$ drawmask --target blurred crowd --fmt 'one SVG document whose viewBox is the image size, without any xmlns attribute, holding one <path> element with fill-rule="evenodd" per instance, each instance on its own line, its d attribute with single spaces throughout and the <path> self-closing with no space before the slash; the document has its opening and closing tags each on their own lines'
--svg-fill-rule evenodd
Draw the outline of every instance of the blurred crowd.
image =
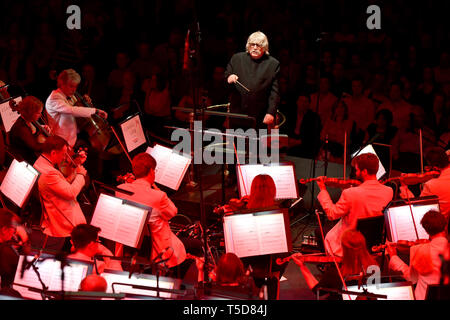
<svg viewBox="0 0 450 320">
<path fill-rule="evenodd" d="M 393 167 L 408 172 L 417 172 L 420 165 L 419 131 L 422 137 L 424 148 L 437 145 L 448 149 L 450 138 L 449 126 L 450 106 L 450 34 L 445 22 L 450 3 L 446 1 L 380 1 L 376 2 L 340 0 L 332 1 L 258 0 L 241 1 L 229 0 L 219 1 L 170 0 L 86 1 L 43 0 L 23 1 L 3 0 L 0 5 L 3 16 L 0 22 L 0 80 L 6 83 L 19 84 L 29 93 L 44 101 L 56 86 L 56 76 L 62 69 L 73 68 L 81 74 L 80 93 L 89 95 L 93 102 L 118 119 L 128 112 L 128 102 L 137 101 L 144 113 L 147 127 L 156 119 L 164 121 L 186 120 L 172 110 L 173 106 L 192 107 L 195 96 L 210 105 L 227 104 L 229 94 L 225 85 L 224 72 L 228 61 L 234 53 L 245 50 L 245 40 L 251 32 L 261 30 L 269 37 L 270 54 L 280 61 L 279 87 L 281 98 L 279 111 L 286 116 L 287 122 L 280 130 L 289 135 L 289 155 L 343 162 L 344 146 L 353 153 L 366 143 L 376 143 L 377 152 L 388 162 L 392 159 Z M 81 30 L 68 30 L 66 7 L 75 3 L 81 7 Z M 366 9 L 372 3 L 381 7 L 381 30 L 368 30 Z M 190 29 L 190 54 L 198 68 L 185 69 L 185 37 Z M 193 96 L 193 87 L 202 89 Z"/>
</svg>

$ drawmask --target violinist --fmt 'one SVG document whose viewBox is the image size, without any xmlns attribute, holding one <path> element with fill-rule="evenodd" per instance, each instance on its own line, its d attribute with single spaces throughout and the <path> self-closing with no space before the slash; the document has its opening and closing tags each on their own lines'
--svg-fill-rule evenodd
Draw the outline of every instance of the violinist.
<svg viewBox="0 0 450 320">
<path fill-rule="evenodd" d="M 268 298 L 271 300 L 278 299 L 279 293 L 279 281 L 288 263 L 279 266 L 274 263 L 277 258 L 283 258 L 285 255 L 264 255 L 260 256 L 241 258 L 245 266 L 251 265 L 253 272 L 253 278 L 257 287 L 261 288 L 263 285 L 267 285 L 268 291 Z M 249 196 L 245 199 L 243 199 L 244 203 L 239 210 L 247 209 L 258 210 L 263 210 L 272 209 L 277 206 L 276 199 L 276 185 L 271 175 L 261 174 L 255 177 L 252 182 Z"/>
<path fill-rule="evenodd" d="M 350 276 L 359 275 L 363 276 L 367 274 L 367 268 L 371 266 L 377 266 L 378 264 L 375 260 L 369 253 L 366 246 L 366 240 L 360 231 L 352 230 L 347 230 L 342 235 L 341 243 L 343 255 L 341 259 L 337 259 L 341 263 L 337 263 L 339 270 L 336 268 L 336 264 L 329 264 L 320 280 L 317 280 L 308 268 L 304 263 L 301 255 L 293 255 L 292 258 L 296 264 L 300 267 L 300 270 L 308 286 L 312 291 L 316 292 L 318 288 L 342 289 L 344 280 L 346 283 Z M 331 293 L 327 299 L 333 300 L 340 299 L 340 295 Z"/>
<path fill-rule="evenodd" d="M 78 195 L 84 186 L 87 172 L 85 168 L 81 165 L 75 168 L 75 172 L 76 176 L 72 182 L 68 182 L 57 166 L 60 163 L 67 157 L 67 152 L 68 148 L 67 143 L 64 139 L 58 136 L 52 136 L 47 138 L 41 155 L 34 164 L 34 168 L 41 173 L 38 182 L 38 188 L 42 205 L 42 213 L 41 226 L 45 235 L 49 237 L 56 237 L 47 243 L 55 242 L 55 248 L 46 247 L 55 250 L 66 249 L 70 249 L 70 234 L 73 228 L 79 224 L 86 223 L 85 217 L 77 200 Z M 85 154 L 80 154 L 79 160 L 82 165 L 86 160 Z"/>
<path fill-rule="evenodd" d="M 329 264 L 320 280 L 315 277 L 304 263 L 302 256 L 294 255 L 291 257 L 299 267 L 302 274 L 309 288 L 314 292 L 319 288 L 342 289 L 343 285 L 342 279 L 345 283 L 349 276 L 360 275 L 362 272 L 362 276 L 366 275 L 368 267 L 374 265 L 378 265 L 374 258 L 368 253 L 366 245 L 366 241 L 364 237 L 359 231 L 353 230 L 347 230 L 342 235 L 341 243 L 343 255 L 340 263 L 336 264 L 339 266 L 339 272 L 335 264 Z M 340 299 L 340 295 L 332 293 L 327 298 L 331 300 Z"/>
<path fill-rule="evenodd" d="M 343 254 L 340 240 L 344 231 L 348 229 L 352 229 L 356 228 L 358 219 L 382 215 L 383 208 L 392 200 L 394 190 L 381 184 L 377 179 L 376 174 L 378 170 L 379 162 L 377 156 L 369 153 L 359 155 L 352 160 L 352 165 L 356 170 L 356 178 L 363 182 L 359 186 L 343 190 L 337 204 L 333 203 L 327 190 L 323 179 L 316 180 L 320 190 L 318 197 L 320 203 L 329 220 L 335 220 L 340 218 L 339 222 L 326 234 L 325 241 L 325 248 L 327 252 L 340 256 Z M 321 237 L 317 236 L 318 240 Z"/>
<path fill-rule="evenodd" d="M 48 116 L 49 125 L 53 133 L 65 139 L 70 147 L 74 147 L 77 140 L 77 125 L 74 117 L 89 117 L 94 114 L 96 114 L 105 119 L 107 118 L 107 113 L 101 109 L 82 107 L 75 107 L 76 100 L 74 96 L 81 79 L 80 75 L 74 69 L 68 69 L 62 71 L 58 76 L 57 81 L 58 89 L 53 91 L 48 98 L 45 104 L 46 111 Z M 84 97 L 90 105 L 91 101 L 89 97 L 85 95 Z"/>
<path fill-rule="evenodd" d="M 447 155 L 443 149 L 436 147 L 428 149 L 425 155 L 425 159 L 430 166 L 438 168 L 441 173 L 438 178 L 432 179 L 425 183 L 422 191 L 420 196 L 436 195 L 439 199 L 439 204 L 441 213 L 442 213 L 448 222 L 450 218 L 450 163 L 449 159 Z"/>
<path fill-rule="evenodd" d="M 435 284 L 439 284 L 441 276 L 441 261 L 440 256 L 445 254 L 448 246 L 447 233 L 447 222 L 444 216 L 439 211 L 429 210 L 423 217 L 420 222 L 423 227 L 430 237 L 430 243 L 415 245 L 410 248 L 410 261 L 409 266 L 400 259 L 397 255 L 397 251 L 394 246 L 389 243 L 387 245 L 387 253 L 390 257 L 389 268 L 395 271 L 400 271 L 405 279 L 414 283 L 417 283 L 415 291 L 415 296 L 416 300 L 424 300 L 425 298 L 428 285 Z"/>
<path fill-rule="evenodd" d="M 250 190 L 250 194 L 239 199 L 230 199 L 229 203 L 215 210 L 216 213 L 224 213 L 227 215 L 232 214 L 236 211 L 251 209 L 268 208 L 276 206 L 276 187 L 275 183 L 270 175 L 260 174 L 255 177 L 252 182 Z"/>
<path fill-rule="evenodd" d="M 150 155 L 144 152 L 135 156 L 132 161 L 133 174 L 137 179 L 132 182 L 119 185 L 118 188 L 133 192 L 131 196 L 119 193 L 115 194 L 119 197 L 143 204 L 152 208 L 152 211 L 148 219 L 148 223 L 150 228 L 152 245 L 150 258 L 155 259 L 158 255 L 162 254 L 161 259 L 169 259 L 166 263 L 167 267 L 172 268 L 173 271 L 181 274 L 187 271 L 186 252 L 185 246 L 181 240 L 171 231 L 169 224 L 169 220 L 177 215 L 178 209 L 169 198 L 166 193 L 160 190 L 155 184 L 155 178 L 156 160 Z M 116 256 L 122 255 L 123 245 L 116 245 Z M 166 248 L 172 248 L 167 251 Z M 179 268 L 175 269 L 178 265 Z"/>
<path fill-rule="evenodd" d="M 19 293 L 12 288 L 12 284 L 13 284 L 19 259 L 19 253 L 14 245 L 18 242 L 14 240 L 17 235 L 25 241 L 27 240 L 27 235 L 18 231 L 25 230 L 20 226 L 18 217 L 10 211 L 2 208 L 0 211 L 0 275 L 1 289 L 0 294 L 5 295 L 9 295 L 17 297 L 22 297 Z"/>
</svg>

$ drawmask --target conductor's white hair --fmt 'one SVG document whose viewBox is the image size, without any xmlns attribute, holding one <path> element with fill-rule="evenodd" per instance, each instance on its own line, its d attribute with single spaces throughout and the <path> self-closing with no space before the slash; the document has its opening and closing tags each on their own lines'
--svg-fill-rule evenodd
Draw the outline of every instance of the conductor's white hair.
<svg viewBox="0 0 450 320">
<path fill-rule="evenodd" d="M 246 44 L 246 51 L 249 52 L 250 46 L 251 43 L 260 45 L 266 54 L 269 54 L 269 46 L 268 39 L 266 35 L 260 31 L 258 31 L 253 33 L 249 36 L 249 37 Z"/>
</svg>

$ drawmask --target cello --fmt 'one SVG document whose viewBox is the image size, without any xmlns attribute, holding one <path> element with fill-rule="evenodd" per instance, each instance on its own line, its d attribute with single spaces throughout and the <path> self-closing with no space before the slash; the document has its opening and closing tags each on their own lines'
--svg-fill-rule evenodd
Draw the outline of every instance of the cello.
<svg viewBox="0 0 450 320">
<path fill-rule="evenodd" d="M 84 131 L 88 134 L 90 143 L 93 149 L 108 159 L 115 155 L 119 155 L 122 151 L 119 145 L 111 146 L 111 140 L 113 136 L 111 127 L 107 120 L 103 118 L 96 114 L 94 114 L 89 117 L 83 118 L 77 118 L 77 124 L 80 130 Z M 74 97 L 75 100 L 74 105 L 82 106 L 91 108 L 95 108 L 92 103 L 89 102 L 82 96 L 77 92 L 75 92 Z"/>
</svg>

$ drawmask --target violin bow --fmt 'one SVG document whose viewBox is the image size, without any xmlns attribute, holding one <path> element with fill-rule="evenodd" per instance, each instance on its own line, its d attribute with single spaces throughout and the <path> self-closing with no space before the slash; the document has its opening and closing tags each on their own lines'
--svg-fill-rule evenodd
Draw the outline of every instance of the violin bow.
<svg viewBox="0 0 450 320">
<path fill-rule="evenodd" d="M 331 252 L 331 256 L 332 258 L 339 275 L 341 281 L 345 290 L 348 291 L 346 285 L 339 267 L 335 257 L 334 253 L 328 240 L 327 239 L 328 246 Z M 320 220 L 320 217 L 318 213 L 318 210 L 315 210 L 316 215 L 317 217 L 320 230 L 322 239 L 324 246 L 325 251 L 325 255 L 329 255 L 325 247 L 325 239 L 322 224 Z M 350 295 L 348 295 L 349 300 L 351 300 L 350 297 Z"/>
<path fill-rule="evenodd" d="M 233 145 L 237 162 L 240 176 L 241 177 L 245 195 L 248 195 L 247 190 L 246 184 L 243 178 L 242 169 L 241 171 L 241 166 L 238 155 L 235 143 L 234 144 L 234 139 L 233 141 Z"/>
<path fill-rule="evenodd" d="M 345 131 L 344 140 L 344 155 L 343 172 L 343 176 L 344 182 L 346 179 L 346 170 L 347 154 L 347 131 Z"/>
</svg>

